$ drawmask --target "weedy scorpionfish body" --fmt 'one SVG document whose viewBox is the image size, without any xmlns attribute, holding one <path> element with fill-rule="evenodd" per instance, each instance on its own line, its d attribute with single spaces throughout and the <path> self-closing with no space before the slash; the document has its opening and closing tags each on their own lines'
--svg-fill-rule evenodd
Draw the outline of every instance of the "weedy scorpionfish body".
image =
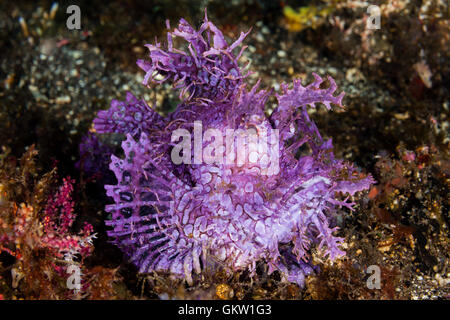
<svg viewBox="0 0 450 320">
<path fill-rule="evenodd" d="M 97 133 L 124 133 L 126 137 L 122 144 L 125 158 L 111 157 L 110 167 L 117 179 L 117 184 L 104 186 L 115 202 L 105 207 L 113 216 L 106 224 L 112 227 L 107 234 L 139 268 L 140 272 L 163 271 L 185 279 L 192 284 L 194 274 L 199 274 L 215 260 L 231 271 L 248 270 L 254 275 L 257 261 L 266 261 L 270 272 L 277 270 L 289 281 L 304 285 L 305 276 L 314 271 L 310 263 L 310 248 L 316 245 L 324 256 L 334 259 L 344 254 L 340 247 L 343 239 L 332 234 L 338 229 L 331 226 L 332 218 L 344 206 L 352 210 L 354 204 L 343 197 L 368 188 L 374 181 L 371 176 L 364 176 L 352 165 L 334 157 L 331 140 L 323 139 L 314 123 L 308 116 L 307 109 L 320 102 L 330 109 L 331 104 L 341 107 L 344 93 L 334 96 L 337 86 L 332 78 L 328 76 L 329 88 L 321 89 L 322 78 L 315 74 L 312 84 L 304 86 L 296 79 L 291 87 L 283 83 L 281 93 L 276 95 L 278 106 L 269 117 L 265 112 L 265 104 L 273 91 L 258 90 L 258 84 L 248 89 L 238 61 L 245 47 L 239 48 L 247 33 L 242 33 L 236 41 L 229 45 L 221 32 L 206 18 L 198 31 L 182 19 L 176 29 L 168 34 L 166 50 L 159 43 L 148 45 L 150 61 L 139 60 L 138 64 L 146 73 L 143 83 L 171 81 L 183 100 L 175 111 L 163 118 L 143 101 L 128 93 L 126 101 L 112 101 L 110 110 L 100 111 L 94 122 Z M 199 122 L 203 141 L 191 143 L 191 152 L 183 155 L 190 163 L 174 163 L 171 155 L 178 142 L 172 140 L 172 134 L 178 130 L 193 134 Z M 227 141 L 228 130 L 254 133 L 264 144 L 252 144 L 251 139 L 244 140 L 240 146 L 219 145 L 220 140 Z M 229 161 L 199 161 L 195 158 L 199 151 L 204 155 L 210 153 L 213 159 L 225 150 Z M 172 37 L 181 37 L 188 45 L 186 52 L 173 47 Z M 208 128 L 216 130 L 214 139 L 205 137 Z M 249 150 L 246 162 L 239 163 L 243 150 Z"/>
</svg>

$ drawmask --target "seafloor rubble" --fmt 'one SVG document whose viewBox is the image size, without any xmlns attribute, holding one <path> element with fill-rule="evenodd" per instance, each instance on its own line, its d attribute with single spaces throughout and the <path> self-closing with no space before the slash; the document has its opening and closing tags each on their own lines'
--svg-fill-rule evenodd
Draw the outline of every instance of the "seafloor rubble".
<svg viewBox="0 0 450 320">
<path fill-rule="evenodd" d="M 115 2 L 108 6 L 81 0 L 82 30 L 67 30 L 65 8 L 52 6 L 52 1 L 4 2 L 0 3 L 0 145 L 0 298 L 5 299 L 307 299 L 447 299 L 449 294 L 449 142 L 448 131 L 450 67 L 450 24 L 445 1 L 372 1 L 381 7 L 381 29 L 368 31 L 365 27 L 366 9 L 359 1 L 306 1 L 299 5 L 294 1 L 158 1 L 144 2 L 128 0 Z M 252 278 L 245 272 L 230 274 L 220 271 L 208 274 L 191 286 L 160 273 L 142 274 L 124 258 L 120 250 L 108 242 L 104 222 L 108 217 L 103 207 L 109 202 L 102 187 L 114 180 L 113 173 L 81 169 L 89 166 L 78 148 L 92 130 L 91 123 L 99 110 L 107 109 L 112 99 L 121 99 L 128 90 L 152 105 L 162 114 L 170 112 L 179 102 L 177 94 L 167 84 L 142 86 L 143 73 L 133 62 L 145 56 L 144 44 L 164 35 L 165 18 L 175 22 L 182 17 L 197 26 L 202 19 L 206 5 L 209 17 L 230 40 L 252 27 L 242 61 L 251 61 L 250 84 L 262 78 L 261 87 L 280 91 L 279 84 L 300 77 L 309 84 L 312 71 L 322 76 L 331 75 L 345 95 L 345 109 L 328 112 L 322 107 L 311 110 L 310 115 L 324 136 L 333 139 L 336 156 L 355 163 L 378 181 L 369 191 L 355 196 L 356 211 L 343 211 L 338 236 L 345 238 L 346 256 L 334 263 L 324 260 L 313 250 L 313 263 L 320 265 L 321 271 L 308 277 L 303 289 L 292 283 L 282 282 L 277 271 L 268 277 L 264 262 L 257 266 L 257 276 Z M 77 248 L 75 262 L 81 268 L 84 279 L 82 288 L 76 292 L 67 289 L 67 275 L 61 269 L 72 256 L 66 249 L 69 244 L 52 235 L 55 231 Z M 121 135 L 111 135 L 96 142 L 99 149 L 120 154 Z M 381 289 L 369 289 L 367 267 L 380 266 Z M 95 158 L 97 166 L 108 167 L 108 159 Z M 275 100 L 267 102 L 268 114 L 275 106 Z M 66 218 L 54 220 L 55 214 Z"/>
</svg>

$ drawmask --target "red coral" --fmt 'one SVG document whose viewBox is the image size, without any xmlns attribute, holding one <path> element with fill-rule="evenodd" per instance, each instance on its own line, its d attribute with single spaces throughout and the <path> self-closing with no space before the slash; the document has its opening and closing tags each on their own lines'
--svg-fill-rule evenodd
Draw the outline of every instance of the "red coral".
<svg viewBox="0 0 450 320">
<path fill-rule="evenodd" d="M 42 206 L 39 205 L 35 194 L 23 200 L 27 201 L 18 205 L 14 202 L 7 202 L 0 214 L 0 252 L 4 251 L 16 258 L 11 270 L 17 275 L 16 281 L 12 288 L 16 288 L 28 298 L 52 299 L 69 298 L 77 298 L 86 295 L 89 284 L 81 278 L 81 291 L 72 291 L 67 287 L 66 281 L 70 275 L 68 271 L 68 266 L 75 265 L 79 267 L 82 275 L 87 271 L 84 265 L 84 259 L 94 251 L 92 241 L 95 236 L 92 225 L 85 223 L 81 231 L 75 234 L 70 230 L 76 218 L 72 196 L 74 179 L 69 178 L 63 179 L 62 185 L 46 199 L 43 197 Z"/>
<path fill-rule="evenodd" d="M 53 251 L 56 256 L 60 258 L 66 255 L 72 256 L 76 254 L 80 254 L 82 259 L 92 251 L 92 236 L 93 228 L 90 224 L 86 223 L 79 235 L 75 235 L 69 234 L 69 230 L 73 223 L 76 217 L 73 212 L 74 202 L 71 196 L 73 189 L 74 180 L 69 177 L 63 180 L 63 183 L 56 194 L 50 197 L 45 208 L 43 221 L 44 229 L 44 235 L 41 240 L 43 246 L 49 248 Z"/>
</svg>

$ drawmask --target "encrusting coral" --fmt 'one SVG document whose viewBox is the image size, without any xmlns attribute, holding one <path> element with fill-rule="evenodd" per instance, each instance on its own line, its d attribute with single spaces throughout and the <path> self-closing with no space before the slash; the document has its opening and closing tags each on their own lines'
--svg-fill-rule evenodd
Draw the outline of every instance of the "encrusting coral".
<svg viewBox="0 0 450 320">
<path fill-rule="evenodd" d="M 281 85 L 282 93 L 276 95 L 278 106 L 269 117 L 265 113 L 265 103 L 274 92 L 258 89 L 258 84 L 249 90 L 244 80 L 248 75 L 243 73 L 238 61 L 245 47 L 235 53 L 247 34 L 243 32 L 235 42 L 228 44 L 222 33 L 206 16 L 198 31 L 182 19 L 175 30 L 167 34 L 167 49 L 163 49 L 160 43 L 146 45 L 150 52 L 150 61 L 138 60 L 138 66 L 146 72 L 144 84 L 170 81 L 180 93 L 181 102 L 174 112 L 164 117 L 128 92 L 126 101 L 112 101 L 110 109 L 98 113 L 93 125 L 98 133 L 121 133 L 127 135 L 122 144 L 125 158 L 111 157 L 110 169 L 115 173 L 117 184 L 104 186 L 108 194 L 115 202 L 105 207 L 113 217 L 105 223 L 113 228 L 108 231 L 109 238 L 139 267 L 140 272 L 164 271 L 193 283 L 195 275 L 218 262 L 230 271 L 248 270 L 255 275 L 257 261 L 267 261 L 270 273 L 277 269 L 285 279 L 303 286 L 306 276 L 315 270 L 310 258 L 310 250 L 316 246 L 322 255 L 334 259 L 344 254 L 340 247 L 343 239 L 335 235 L 334 217 L 343 206 L 353 211 L 354 203 L 347 200 L 358 191 L 367 190 L 374 181 L 371 176 L 365 176 L 351 164 L 335 158 L 331 141 L 323 138 L 306 110 L 322 102 L 329 110 L 332 104 L 342 107 L 343 92 L 335 97 L 337 86 L 332 78 L 328 77 L 329 87 L 323 88 L 324 80 L 315 73 L 313 83 L 305 86 L 297 79 L 290 88 L 287 84 Z M 259 143 L 254 144 L 251 135 L 235 148 L 233 135 L 231 148 L 222 146 L 230 131 L 253 132 Z M 179 138 L 185 139 L 199 132 L 204 139 L 180 150 Z M 173 42 L 175 36 L 187 41 L 187 51 L 176 49 Z M 174 154 L 182 157 L 181 161 L 174 161 Z M 222 161 L 226 150 L 227 161 Z"/>
</svg>

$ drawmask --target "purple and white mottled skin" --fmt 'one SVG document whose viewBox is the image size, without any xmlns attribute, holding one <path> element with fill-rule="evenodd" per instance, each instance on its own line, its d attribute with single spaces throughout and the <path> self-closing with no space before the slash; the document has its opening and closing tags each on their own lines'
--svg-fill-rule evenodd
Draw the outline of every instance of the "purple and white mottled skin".
<svg viewBox="0 0 450 320">
<path fill-rule="evenodd" d="M 354 204 L 341 199 L 340 194 L 352 195 L 368 188 L 374 181 L 371 176 L 363 177 L 351 164 L 334 158 L 331 140 L 324 141 L 306 109 L 322 102 L 329 110 L 331 103 L 342 107 L 343 92 L 337 96 L 333 95 L 337 88 L 333 79 L 329 77 L 330 87 L 321 90 L 322 79 L 314 73 L 315 81 L 305 87 L 297 79 L 290 90 L 286 83 L 281 86 L 282 93 L 276 95 L 278 107 L 268 118 L 265 113 L 265 103 L 272 92 L 258 89 L 258 84 L 248 91 L 238 61 L 245 46 L 235 56 L 234 52 L 246 36 L 243 32 L 237 41 L 229 45 L 220 31 L 205 16 L 205 20 L 198 31 L 182 19 L 174 32 L 168 32 L 168 49 L 162 49 L 161 44 L 147 45 L 150 52 L 150 61 L 139 60 L 138 64 L 146 73 L 144 80 L 146 86 L 158 73 L 165 78 L 158 82 L 171 81 L 184 101 L 166 118 L 161 117 L 143 101 L 139 101 L 128 92 L 126 102 L 113 101 L 109 110 L 100 112 L 94 122 L 97 133 L 118 132 L 126 134 L 126 139 L 122 144 L 125 155 L 124 160 L 113 156 L 110 167 L 119 182 L 115 185 L 106 185 L 107 195 L 114 199 L 114 203 L 106 206 L 113 218 L 106 223 L 113 228 L 107 234 L 139 268 L 140 272 L 165 271 L 193 282 L 192 274 L 200 274 L 213 258 L 232 271 L 248 269 L 254 275 L 257 262 L 263 260 L 268 264 L 270 273 L 278 269 L 287 280 L 303 286 L 306 275 L 314 271 L 309 264 L 311 246 L 318 246 L 323 255 L 333 259 L 345 254 L 339 247 L 343 239 L 332 234 L 338 229 L 329 226 L 330 218 L 342 205 L 352 210 Z M 279 130 L 279 171 L 274 174 L 262 174 L 258 163 L 241 166 L 230 164 L 174 164 L 169 157 L 174 144 L 171 140 L 171 132 L 181 128 L 191 131 L 194 121 L 201 121 L 204 128 L 217 128 L 225 135 L 225 129 Z M 172 37 L 180 37 L 187 41 L 189 49 L 185 52 L 173 47 Z M 310 153 L 296 154 L 300 147 Z"/>
</svg>

